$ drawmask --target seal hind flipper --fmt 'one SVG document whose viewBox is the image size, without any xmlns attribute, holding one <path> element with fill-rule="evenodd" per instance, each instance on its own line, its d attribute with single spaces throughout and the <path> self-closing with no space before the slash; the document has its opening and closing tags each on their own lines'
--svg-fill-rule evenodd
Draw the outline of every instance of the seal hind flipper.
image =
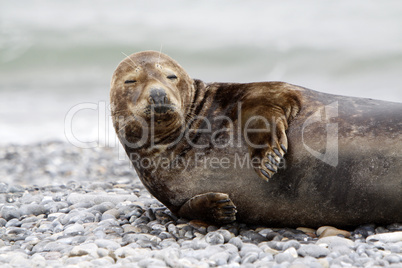
<svg viewBox="0 0 402 268">
<path fill-rule="evenodd" d="M 185 203 L 181 207 L 178 213 L 179 216 L 184 218 L 191 219 L 203 220 L 207 222 L 219 224 L 225 224 L 230 223 L 236 220 L 236 207 L 230 199 L 227 194 L 221 193 L 210 192 L 203 194 L 197 195 L 190 199 Z"/>
</svg>

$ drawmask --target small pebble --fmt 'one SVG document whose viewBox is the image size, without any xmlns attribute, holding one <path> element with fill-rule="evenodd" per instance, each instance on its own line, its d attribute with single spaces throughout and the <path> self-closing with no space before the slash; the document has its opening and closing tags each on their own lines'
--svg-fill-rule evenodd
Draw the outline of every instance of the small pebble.
<svg viewBox="0 0 402 268">
<path fill-rule="evenodd" d="M 304 245 L 297 250 L 298 254 L 304 257 L 306 256 L 310 256 L 315 258 L 319 258 L 326 257 L 330 252 L 328 249 L 320 246 L 314 245 Z"/>
<path fill-rule="evenodd" d="M 223 244 L 225 242 L 225 238 L 224 237 L 221 233 L 217 231 L 212 231 L 214 232 L 209 232 L 205 237 L 205 241 L 210 244 L 212 245 Z"/>
<path fill-rule="evenodd" d="M 330 236 L 334 236 L 341 235 L 345 237 L 349 237 L 351 236 L 350 232 L 343 230 L 338 229 L 334 227 L 328 226 L 325 226 L 318 228 L 316 232 L 319 237 L 321 238 Z"/>
</svg>

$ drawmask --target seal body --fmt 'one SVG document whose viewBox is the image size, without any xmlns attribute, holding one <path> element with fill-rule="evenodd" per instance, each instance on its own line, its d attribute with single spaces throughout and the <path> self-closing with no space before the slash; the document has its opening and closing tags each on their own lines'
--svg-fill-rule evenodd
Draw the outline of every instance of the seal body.
<svg viewBox="0 0 402 268">
<path fill-rule="evenodd" d="M 348 226 L 369 223 L 383 224 L 402 222 L 402 104 L 361 98 L 355 98 L 326 94 L 282 82 L 238 83 L 207 83 L 189 77 L 182 67 L 166 55 L 148 51 L 134 54 L 120 63 L 113 76 L 111 87 L 111 105 L 114 124 L 118 136 L 141 180 L 148 190 L 174 213 L 190 219 L 199 219 L 217 223 L 226 223 L 236 220 L 247 223 L 274 226 L 308 226 L 315 227 L 325 225 Z"/>
</svg>

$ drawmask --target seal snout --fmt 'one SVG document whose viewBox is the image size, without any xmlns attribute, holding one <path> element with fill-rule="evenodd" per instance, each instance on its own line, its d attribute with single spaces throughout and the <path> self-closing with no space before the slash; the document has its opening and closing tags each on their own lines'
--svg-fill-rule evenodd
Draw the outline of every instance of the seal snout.
<svg viewBox="0 0 402 268">
<path fill-rule="evenodd" d="M 149 101 L 151 105 L 156 113 L 165 113 L 169 110 L 170 106 L 169 100 L 168 99 L 167 94 L 164 89 L 158 88 L 153 88 L 150 90 L 150 94 Z"/>
</svg>

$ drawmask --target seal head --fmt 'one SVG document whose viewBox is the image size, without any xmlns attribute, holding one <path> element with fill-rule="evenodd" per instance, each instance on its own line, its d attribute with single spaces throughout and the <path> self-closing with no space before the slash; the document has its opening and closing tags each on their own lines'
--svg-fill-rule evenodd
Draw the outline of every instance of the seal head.
<svg viewBox="0 0 402 268">
<path fill-rule="evenodd" d="M 119 133 L 122 142 L 141 147 L 145 145 L 149 145 L 150 139 L 150 135 L 144 135 L 144 131 L 153 135 L 152 138 L 155 143 L 159 143 L 159 139 L 175 136 L 182 131 L 186 112 L 186 104 L 191 100 L 194 85 L 193 81 L 178 63 L 166 55 L 151 51 L 146 51 L 131 55 L 123 60 L 118 66 L 113 75 L 111 86 L 111 104 L 112 116 L 122 120 L 115 120 L 114 124 Z"/>
</svg>

